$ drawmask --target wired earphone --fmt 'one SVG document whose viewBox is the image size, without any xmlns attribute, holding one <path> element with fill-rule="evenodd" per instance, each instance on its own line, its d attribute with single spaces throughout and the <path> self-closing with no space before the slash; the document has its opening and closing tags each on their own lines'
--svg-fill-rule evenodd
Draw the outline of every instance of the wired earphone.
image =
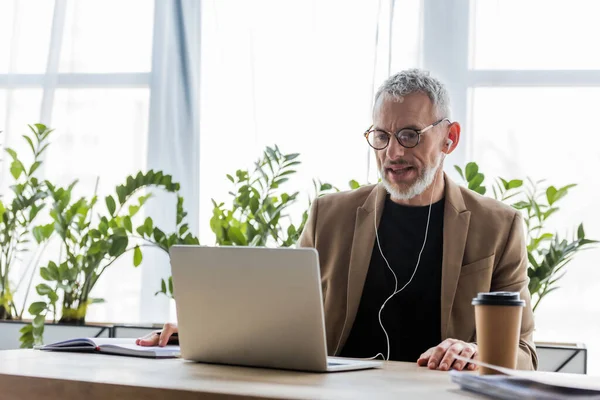
<svg viewBox="0 0 600 400">
<path fill-rule="evenodd" d="M 377 206 L 375 206 L 374 220 L 376 240 L 379 251 L 388 268 L 394 277 L 395 284 L 394 287 L 394 292 L 385 300 L 380 308 L 378 315 L 379 323 L 385 335 L 387 348 L 387 357 L 380 353 L 370 358 L 371 359 L 375 359 L 381 355 L 385 360 L 389 360 L 391 347 L 390 349 L 389 336 L 382 322 L 381 316 L 385 306 L 395 295 L 403 291 L 412 281 L 418 269 L 423 251 L 427 242 L 428 232 L 430 220 L 433 196 L 433 190 L 430 199 L 425 234 L 423 244 L 419 252 L 414 270 L 409 280 L 402 288 L 398 289 L 398 279 L 396 275 L 382 251 L 378 234 L 377 219 Z M 447 139 L 444 146 L 449 150 L 454 142 L 450 139 Z M 442 152 L 442 164 L 448 152 Z M 434 188 L 437 181 L 438 174 L 436 173 L 433 184 Z M 378 205 L 377 193 L 376 191 L 375 204 Z"/>
</svg>

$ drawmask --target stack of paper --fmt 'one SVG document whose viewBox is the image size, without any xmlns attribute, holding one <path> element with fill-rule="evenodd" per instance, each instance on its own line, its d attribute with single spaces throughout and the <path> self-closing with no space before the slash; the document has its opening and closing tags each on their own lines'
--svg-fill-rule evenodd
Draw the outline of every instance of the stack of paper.
<svg viewBox="0 0 600 400">
<path fill-rule="evenodd" d="M 537 399 L 543 400 L 550 399 L 554 400 L 569 399 L 600 399 L 600 378 L 585 375 L 514 370 L 495 366 L 471 360 L 466 360 L 478 365 L 487 367 L 498 371 L 501 375 L 488 375 L 484 376 L 456 371 L 451 372 L 451 380 L 460 385 L 462 389 L 481 394 L 498 399 Z"/>
</svg>

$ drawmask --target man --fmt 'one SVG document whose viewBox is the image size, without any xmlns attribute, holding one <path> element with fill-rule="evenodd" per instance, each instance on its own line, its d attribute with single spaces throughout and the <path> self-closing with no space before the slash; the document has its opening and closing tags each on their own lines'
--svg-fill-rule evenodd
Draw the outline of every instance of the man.
<svg viewBox="0 0 600 400">
<path fill-rule="evenodd" d="M 449 99 L 444 85 L 421 70 L 409 70 L 390 77 L 376 93 L 373 111 L 373 125 L 364 135 L 374 150 L 382 183 L 322 197 L 313 202 L 309 218 L 299 242 L 301 247 L 314 247 L 319 252 L 328 350 L 330 355 L 365 358 L 381 357 L 392 360 L 416 362 L 431 369 L 474 369 L 474 365 L 455 360 L 456 353 L 470 359 L 477 356 L 476 334 L 472 300 L 479 292 L 498 291 L 517 291 L 527 303 L 523 313 L 518 360 L 518 369 L 536 369 L 537 359 L 532 339 L 533 318 L 528 289 L 527 258 L 522 219 L 517 210 L 458 186 L 443 173 L 443 158 L 457 147 L 460 139 L 460 125 L 450 121 Z M 168 323 L 161 334 L 139 340 L 142 345 L 164 344 L 177 327 Z"/>
<path fill-rule="evenodd" d="M 310 216 L 300 240 L 300 246 L 317 248 L 320 259 L 328 348 L 332 354 L 351 357 L 373 357 L 379 354 L 393 360 L 412 361 L 432 369 L 465 369 L 465 363 L 454 359 L 455 353 L 467 358 L 477 357 L 476 333 L 472 300 L 478 292 L 499 291 L 517 291 L 527 303 L 523 313 L 518 363 L 518 369 L 536 369 L 537 357 L 532 339 L 533 318 L 528 287 L 526 247 L 521 215 L 510 207 L 456 185 L 443 172 L 443 158 L 455 149 L 460 139 L 460 125 L 450 121 L 449 97 L 442 83 L 420 70 L 409 70 L 390 77 L 376 93 L 373 112 L 373 125 L 365 135 L 375 154 L 382 183 L 319 198 L 313 202 Z"/>
</svg>

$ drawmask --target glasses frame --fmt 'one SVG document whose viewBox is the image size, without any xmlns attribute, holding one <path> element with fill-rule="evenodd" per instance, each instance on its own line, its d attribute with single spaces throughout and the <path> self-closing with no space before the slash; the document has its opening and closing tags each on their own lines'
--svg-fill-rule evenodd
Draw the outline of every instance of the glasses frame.
<svg viewBox="0 0 600 400">
<path fill-rule="evenodd" d="M 364 136 L 368 143 L 370 147 L 376 150 L 382 150 L 386 149 L 389 145 L 391 137 L 394 136 L 400 145 L 405 148 L 415 148 L 420 142 L 421 135 L 438 125 L 444 121 L 452 122 L 447 118 L 443 118 L 427 126 L 422 129 L 418 130 L 407 128 L 400 129 L 397 133 L 393 134 L 389 132 L 382 129 L 373 129 L 374 125 L 372 125 L 365 131 Z M 386 144 L 384 147 L 378 148 L 375 147 L 370 143 L 368 138 L 370 133 L 377 131 L 386 133 L 388 139 Z M 413 146 L 407 146 L 400 141 L 399 136 L 401 132 L 407 130 L 412 131 L 417 134 L 417 143 Z"/>
</svg>

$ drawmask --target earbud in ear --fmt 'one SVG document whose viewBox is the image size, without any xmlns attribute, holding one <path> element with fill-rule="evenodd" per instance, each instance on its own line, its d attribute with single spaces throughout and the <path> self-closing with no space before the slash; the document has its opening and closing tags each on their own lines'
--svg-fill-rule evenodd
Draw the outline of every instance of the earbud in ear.
<svg viewBox="0 0 600 400">
<path fill-rule="evenodd" d="M 446 147 L 449 148 L 451 147 L 454 142 L 452 141 L 454 140 L 448 139 L 447 139 L 446 143 Z"/>
</svg>

